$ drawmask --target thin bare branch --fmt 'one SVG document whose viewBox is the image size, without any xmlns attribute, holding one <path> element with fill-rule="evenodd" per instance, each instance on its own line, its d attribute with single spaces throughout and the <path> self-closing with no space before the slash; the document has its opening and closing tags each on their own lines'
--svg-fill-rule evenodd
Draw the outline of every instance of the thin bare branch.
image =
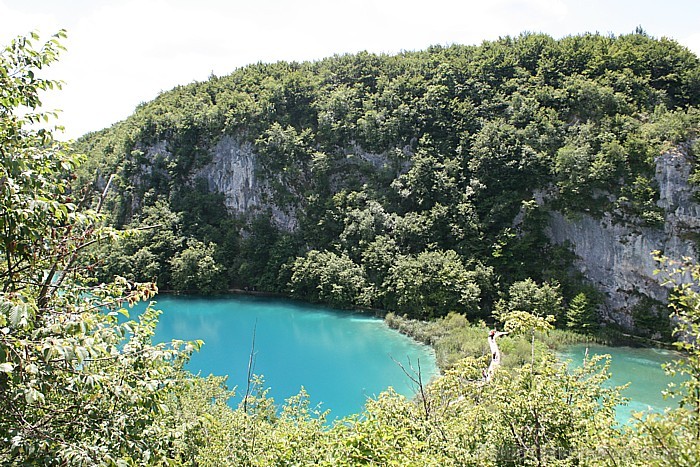
<svg viewBox="0 0 700 467">
<path fill-rule="evenodd" d="M 251 350 L 249 355 L 249 359 L 247 373 L 247 381 L 246 390 L 243 401 L 243 410 L 247 415 L 247 403 L 251 393 L 252 387 L 252 383 L 251 385 L 254 370 L 255 362 L 255 345 L 257 325 L 257 319 L 255 320 L 252 338 Z"/>
</svg>

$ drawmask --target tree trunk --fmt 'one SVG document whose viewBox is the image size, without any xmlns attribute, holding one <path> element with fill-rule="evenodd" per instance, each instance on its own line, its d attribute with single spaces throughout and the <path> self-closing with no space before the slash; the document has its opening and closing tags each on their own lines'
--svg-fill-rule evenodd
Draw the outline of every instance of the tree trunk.
<svg viewBox="0 0 700 467">
<path fill-rule="evenodd" d="M 489 347 L 491 352 L 491 361 L 488 368 L 485 372 L 484 377 L 484 381 L 488 382 L 492 379 L 493 375 L 501 363 L 501 353 L 497 343 L 496 338 L 501 336 L 507 334 L 507 332 L 502 332 L 490 331 L 488 338 Z"/>
</svg>

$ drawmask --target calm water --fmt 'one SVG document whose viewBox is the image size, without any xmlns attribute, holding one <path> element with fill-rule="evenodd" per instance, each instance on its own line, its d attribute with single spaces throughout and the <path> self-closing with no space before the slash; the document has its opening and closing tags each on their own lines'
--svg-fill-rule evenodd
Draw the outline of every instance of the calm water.
<svg viewBox="0 0 700 467">
<path fill-rule="evenodd" d="M 401 394 L 412 397 L 415 389 L 394 359 L 408 368 L 408 358 L 415 365 L 419 360 L 425 381 L 437 373 L 434 352 L 429 347 L 418 344 L 386 326 L 382 320 L 356 313 L 336 311 L 290 301 L 233 296 L 214 298 L 158 296 L 157 308 L 163 310 L 156 332 L 155 343 L 175 339 L 191 340 L 202 339 L 205 343 L 200 352 L 194 354 L 188 366 L 189 370 L 204 375 L 229 375 L 228 387 L 238 386 L 237 395 L 244 392 L 252 340 L 255 332 L 255 374 L 263 375 L 271 396 L 278 402 L 298 393 L 302 386 L 308 391 L 313 405 L 322 402 L 321 409 L 331 409 L 330 419 L 360 412 L 367 398 L 376 396 L 390 386 Z"/>
<path fill-rule="evenodd" d="M 663 370 L 662 364 L 667 363 L 678 357 L 677 353 L 669 350 L 623 347 L 611 347 L 596 345 L 582 345 L 571 346 L 559 355 L 565 360 L 570 359 L 573 365 L 581 365 L 587 347 L 590 355 L 598 355 L 607 354 L 611 355 L 611 364 L 610 368 L 611 376 L 609 383 L 614 386 L 630 383 L 630 386 L 621 393 L 630 400 L 628 405 L 618 407 L 616 411 L 616 417 L 619 423 L 626 423 L 630 418 L 633 412 L 650 411 L 661 412 L 668 407 L 677 407 L 677 400 L 663 398 L 662 391 L 666 389 L 671 379 Z M 674 379 L 675 383 L 682 380 Z"/>
</svg>

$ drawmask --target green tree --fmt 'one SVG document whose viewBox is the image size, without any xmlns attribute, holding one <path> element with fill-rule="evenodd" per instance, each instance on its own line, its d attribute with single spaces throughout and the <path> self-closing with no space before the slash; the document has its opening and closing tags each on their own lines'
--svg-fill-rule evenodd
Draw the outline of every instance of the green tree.
<svg viewBox="0 0 700 467">
<path fill-rule="evenodd" d="M 457 182 L 459 170 L 458 161 L 429 153 L 424 148 L 412 157 L 411 168 L 404 174 L 400 176 L 393 182 L 392 186 L 403 200 L 403 207 L 414 206 L 416 210 L 424 210 L 429 209 L 437 203 L 449 205 L 459 193 Z"/>
<path fill-rule="evenodd" d="M 100 242 L 98 246 L 90 250 L 85 262 L 95 267 L 97 278 L 103 281 L 110 281 L 117 275 L 139 282 L 154 281 L 160 288 L 167 289 L 172 288 L 171 258 L 184 249 L 186 239 L 182 233 L 182 215 L 172 212 L 169 205 L 159 200 L 154 205 L 145 207 L 140 216 L 129 225 L 129 233 L 112 242 Z"/>
<path fill-rule="evenodd" d="M 505 228 L 511 225 L 521 206 L 522 201 L 528 197 L 532 192 L 540 187 L 549 171 L 549 157 L 537 151 L 526 142 L 524 132 L 500 117 L 488 120 L 474 136 L 467 166 L 471 174 L 469 185 L 473 193 L 473 204 L 479 216 L 483 230 L 489 233 L 492 238 Z"/>
<path fill-rule="evenodd" d="M 170 261 L 172 269 L 172 282 L 175 290 L 187 292 L 200 292 L 205 294 L 223 291 L 225 284 L 222 267 L 214 260 L 215 247 L 213 243 L 206 244 L 191 238 L 187 243 L 187 248 L 175 255 Z"/>
<path fill-rule="evenodd" d="M 386 294 L 385 305 L 400 315 L 407 314 L 412 317 L 423 319 L 445 315 L 452 310 L 472 314 L 477 313 L 480 291 L 477 281 L 477 274 L 467 269 L 454 251 L 427 251 L 414 256 L 400 256 L 391 267 L 384 284 Z"/>
<path fill-rule="evenodd" d="M 74 201 L 80 194 L 70 185 L 78 159 L 67 154 L 67 148 L 54 140 L 50 131 L 31 125 L 50 117 L 37 111 L 40 92 L 58 86 L 57 82 L 40 78 L 43 69 L 56 59 L 64 33 L 60 32 L 41 47 L 34 49 L 35 33 L 29 38 L 18 38 L 0 52 L 0 255 L 3 259 L 0 268 L 0 463 L 7 465 L 78 465 L 156 463 L 170 458 L 168 445 L 174 434 L 153 424 L 164 409 L 163 403 L 170 388 L 178 382 L 184 360 L 198 344 L 153 345 L 151 341 L 158 313 L 149 307 L 138 319 L 117 320 L 117 314 L 129 315 L 125 306 L 153 296 L 157 289 L 151 284 L 130 283 L 123 279 L 97 285 L 77 257 L 94 242 L 105 241 L 118 233 L 101 227 L 98 213 L 80 208 Z"/>
<path fill-rule="evenodd" d="M 358 258 L 363 250 L 374 241 L 375 237 L 385 230 L 388 216 L 381 204 L 374 200 L 366 201 L 361 198 L 365 197 L 358 193 L 351 193 L 348 197 L 348 203 L 357 204 L 361 206 L 352 208 L 348 206 L 342 216 L 343 220 L 344 228 L 339 237 L 340 242 L 344 249 L 350 253 L 353 258 Z"/>
<path fill-rule="evenodd" d="M 232 281 L 240 287 L 279 292 L 285 291 L 287 281 L 280 279 L 288 274 L 288 267 L 295 259 L 299 250 L 297 239 L 294 235 L 284 232 L 275 226 L 270 213 L 255 216 L 242 234 L 238 256 L 236 260 L 238 264 Z"/>
<path fill-rule="evenodd" d="M 378 286 L 382 285 L 388 274 L 394 261 L 399 255 L 399 249 L 392 237 L 384 235 L 379 235 L 370 243 L 367 246 L 362 253 L 362 265 L 368 279 L 372 283 Z"/>
<path fill-rule="evenodd" d="M 597 322 L 595 309 L 589 301 L 585 293 L 581 292 L 572 299 L 566 311 L 566 327 L 575 331 L 584 333 L 588 333 L 596 329 L 597 325 Z"/>
<path fill-rule="evenodd" d="M 562 298 L 558 286 L 552 286 L 546 283 L 540 286 L 530 278 L 513 283 L 509 289 L 509 300 L 500 300 L 496 305 L 494 315 L 504 326 L 505 331 L 516 333 L 529 333 L 531 338 L 531 364 L 534 368 L 535 360 L 535 332 L 549 331 L 554 325 L 561 313 Z"/>
<path fill-rule="evenodd" d="M 292 296 L 315 302 L 321 302 L 340 307 L 347 307 L 368 305 L 373 294 L 367 286 L 364 271 L 345 254 L 338 254 L 328 251 L 311 250 L 305 256 L 297 258 L 292 265 L 292 275 L 288 286 Z"/>
<path fill-rule="evenodd" d="M 550 315 L 555 319 L 560 317 L 562 312 L 562 297 L 559 289 L 559 285 L 552 285 L 546 282 L 539 286 L 533 279 L 528 279 L 516 282 L 511 285 L 508 292 L 508 300 L 499 307 L 501 310 L 520 311 L 528 313 L 532 315 L 544 317 Z"/>
</svg>

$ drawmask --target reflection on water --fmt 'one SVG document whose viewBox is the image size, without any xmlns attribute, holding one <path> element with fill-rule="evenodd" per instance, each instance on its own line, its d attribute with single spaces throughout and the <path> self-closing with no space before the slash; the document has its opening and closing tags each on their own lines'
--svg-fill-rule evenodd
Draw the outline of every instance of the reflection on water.
<svg viewBox="0 0 700 467">
<path fill-rule="evenodd" d="M 648 348 L 614 347 L 581 344 L 567 348 L 560 356 L 563 360 L 571 360 L 573 365 L 577 366 L 581 364 L 586 351 L 591 355 L 611 354 L 610 379 L 607 383 L 612 386 L 619 386 L 629 383 L 629 387 L 622 392 L 623 396 L 629 399 L 629 404 L 616 408 L 616 417 L 619 423 L 626 423 L 631 417 L 633 412 L 649 411 L 660 412 L 669 407 L 677 407 L 677 400 L 665 399 L 662 394 L 669 382 L 681 382 L 681 378 L 672 378 L 665 373 L 662 365 L 681 357 L 678 353 L 669 350 Z"/>
<path fill-rule="evenodd" d="M 159 296 L 157 308 L 163 310 L 156 332 L 155 341 L 202 339 L 206 343 L 200 352 L 194 355 L 187 369 L 203 374 L 229 375 L 228 386 L 245 387 L 248 363 L 254 335 L 255 374 L 262 374 L 273 398 L 279 402 L 298 393 L 302 385 L 310 395 L 313 404 L 323 402 L 322 409 L 331 409 L 331 418 L 340 417 L 360 411 L 367 397 L 375 396 L 390 386 L 408 397 L 414 396 L 414 387 L 394 359 L 408 368 L 408 358 L 415 365 L 419 360 L 425 381 L 438 372 L 433 351 L 390 329 L 381 320 L 355 313 L 341 312 L 288 301 L 235 296 L 218 298 Z"/>
</svg>

